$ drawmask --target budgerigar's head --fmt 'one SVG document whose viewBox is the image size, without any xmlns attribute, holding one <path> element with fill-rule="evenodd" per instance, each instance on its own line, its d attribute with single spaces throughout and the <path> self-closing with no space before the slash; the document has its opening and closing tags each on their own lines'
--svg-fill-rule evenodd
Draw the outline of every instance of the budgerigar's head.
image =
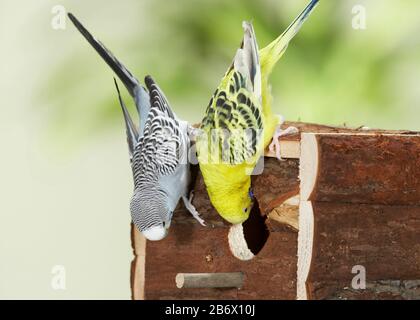
<svg viewBox="0 0 420 320">
<path fill-rule="evenodd" d="M 130 208 L 132 220 L 134 224 L 147 240 L 154 241 L 161 240 L 167 236 L 170 224 L 172 213 L 165 204 L 164 199 L 156 197 L 156 193 L 154 194 L 147 195 L 140 192 L 135 192 L 130 203 Z"/>
<path fill-rule="evenodd" d="M 224 196 L 220 193 L 214 193 L 210 195 L 212 203 L 218 212 L 224 219 L 230 223 L 235 224 L 240 224 L 247 220 L 251 211 L 253 204 L 253 197 L 252 193 L 250 189 L 250 184 L 249 183 L 241 185 L 239 188 L 237 186 L 229 192 L 224 191 Z"/>
</svg>

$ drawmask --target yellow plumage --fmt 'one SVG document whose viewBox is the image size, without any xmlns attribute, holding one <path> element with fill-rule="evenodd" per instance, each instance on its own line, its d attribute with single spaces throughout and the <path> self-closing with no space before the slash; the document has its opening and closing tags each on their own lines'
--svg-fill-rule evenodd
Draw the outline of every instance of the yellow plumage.
<svg viewBox="0 0 420 320">
<path fill-rule="evenodd" d="M 241 47 L 237 52 L 232 64 L 226 73 L 210 102 L 201 125 L 202 132 L 197 138 L 197 150 L 199 163 L 211 202 L 221 216 L 230 223 L 237 224 L 244 222 L 248 217 L 252 207 L 251 182 L 251 174 L 259 159 L 270 142 L 279 125 L 280 118 L 273 114 L 271 107 L 272 100 L 269 80 L 269 76 L 278 61 L 285 51 L 289 42 L 296 34 L 319 0 L 312 0 L 305 9 L 286 30 L 286 31 L 266 47 L 259 51 L 253 29 L 251 24 L 244 22 L 244 37 Z"/>
</svg>

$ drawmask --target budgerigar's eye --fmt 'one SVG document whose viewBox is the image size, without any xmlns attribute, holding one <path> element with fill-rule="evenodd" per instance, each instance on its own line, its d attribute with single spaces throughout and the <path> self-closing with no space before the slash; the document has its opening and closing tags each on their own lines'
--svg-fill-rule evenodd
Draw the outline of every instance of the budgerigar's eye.
<svg viewBox="0 0 420 320">
<path fill-rule="evenodd" d="M 244 208 L 244 209 L 245 214 L 248 210 L 248 208 Z"/>
</svg>

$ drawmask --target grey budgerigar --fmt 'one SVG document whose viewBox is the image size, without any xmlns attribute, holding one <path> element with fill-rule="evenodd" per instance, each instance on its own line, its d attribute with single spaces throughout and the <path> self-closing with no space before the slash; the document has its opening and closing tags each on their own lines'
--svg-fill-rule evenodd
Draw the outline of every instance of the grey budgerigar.
<svg viewBox="0 0 420 320">
<path fill-rule="evenodd" d="M 203 225 L 205 224 L 192 204 L 188 191 L 191 179 L 188 157 L 190 145 L 190 135 L 194 130 L 188 123 L 177 118 L 162 91 L 150 76 L 146 76 L 145 81 L 146 89 L 102 43 L 94 38 L 78 20 L 69 12 L 69 18 L 80 32 L 112 69 L 123 83 L 133 98 L 139 115 L 139 128 L 135 125 L 123 101 L 115 79 L 119 101 L 124 115 L 130 158 L 134 181 L 134 193 L 131 199 L 130 208 L 133 223 L 148 240 L 161 240 L 167 235 L 173 214 L 178 202 L 182 198 L 186 207 L 197 220 Z"/>
</svg>

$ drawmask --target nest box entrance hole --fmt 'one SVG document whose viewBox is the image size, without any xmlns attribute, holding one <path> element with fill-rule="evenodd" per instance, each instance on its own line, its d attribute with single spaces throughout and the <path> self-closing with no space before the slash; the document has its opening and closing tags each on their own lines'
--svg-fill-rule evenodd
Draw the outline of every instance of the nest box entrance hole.
<svg viewBox="0 0 420 320">
<path fill-rule="evenodd" d="M 229 244 L 232 254 L 237 258 L 241 260 L 250 260 L 256 256 L 263 248 L 269 237 L 269 232 L 265 223 L 267 217 L 261 215 L 261 214 L 257 200 L 255 202 L 248 219 L 241 225 L 233 225 L 230 229 L 228 239 L 229 237 Z"/>
</svg>

